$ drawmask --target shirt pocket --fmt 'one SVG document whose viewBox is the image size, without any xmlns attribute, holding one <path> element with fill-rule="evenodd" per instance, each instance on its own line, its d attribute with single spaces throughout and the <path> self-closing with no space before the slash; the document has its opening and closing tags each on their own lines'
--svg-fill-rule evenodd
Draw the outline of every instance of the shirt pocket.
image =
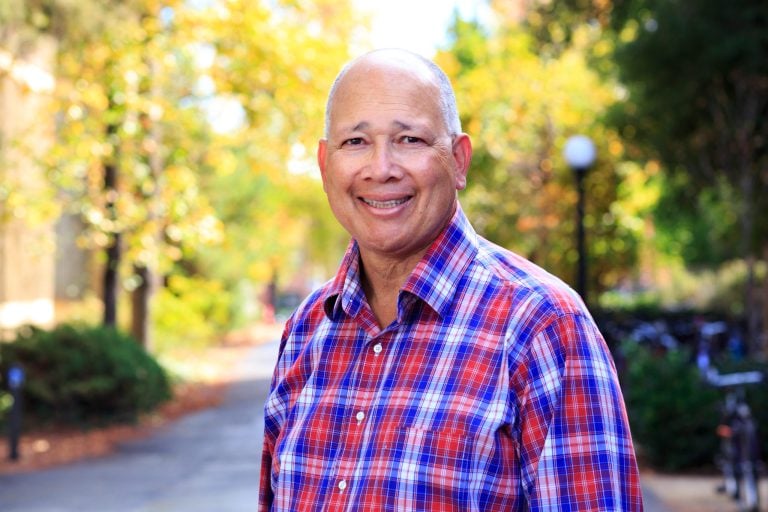
<svg viewBox="0 0 768 512">
<path fill-rule="evenodd" d="M 431 430 L 419 428 L 402 428 L 404 429 L 387 431 L 384 435 L 382 467 L 388 467 L 392 486 L 397 489 L 395 510 L 438 510 L 443 511 L 466 510 L 471 466 L 471 439 L 467 432 L 454 429 Z"/>
</svg>

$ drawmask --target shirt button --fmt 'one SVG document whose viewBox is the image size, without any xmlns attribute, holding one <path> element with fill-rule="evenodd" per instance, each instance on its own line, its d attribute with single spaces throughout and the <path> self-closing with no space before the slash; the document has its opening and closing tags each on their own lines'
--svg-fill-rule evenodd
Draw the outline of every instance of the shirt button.
<svg viewBox="0 0 768 512">
<path fill-rule="evenodd" d="M 340 491 L 344 491 L 346 489 L 347 485 L 347 484 L 346 480 L 341 480 L 338 484 L 338 488 Z"/>
<path fill-rule="evenodd" d="M 359 411 L 356 415 L 356 420 L 360 423 L 364 420 L 365 416 L 365 414 L 363 411 Z"/>
<path fill-rule="evenodd" d="M 377 343 L 373 348 L 374 353 L 377 354 L 381 353 L 383 349 L 382 345 L 379 343 Z"/>
</svg>

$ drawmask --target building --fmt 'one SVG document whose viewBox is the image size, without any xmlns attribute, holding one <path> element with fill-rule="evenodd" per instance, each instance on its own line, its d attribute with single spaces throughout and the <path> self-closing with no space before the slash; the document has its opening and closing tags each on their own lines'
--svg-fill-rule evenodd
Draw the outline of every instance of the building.
<svg viewBox="0 0 768 512">
<path fill-rule="evenodd" d="M 49 326 L 54 320 L 56 242 L 54 220 L 55 205 L 43 169 L 36 162 L 36 157 L 50 147 L 54 133 L 54 120 L 48 109 L 48 101 L 54 85 L 53 70 L 55 59 L 56 44 L 52 38 L 41 37 L 31 44 L 27 40 L 24 45 L 11 33 L 0 44 L 0 337 L 8 338 L 18 326 L 26 324 Z"/>
</svg>

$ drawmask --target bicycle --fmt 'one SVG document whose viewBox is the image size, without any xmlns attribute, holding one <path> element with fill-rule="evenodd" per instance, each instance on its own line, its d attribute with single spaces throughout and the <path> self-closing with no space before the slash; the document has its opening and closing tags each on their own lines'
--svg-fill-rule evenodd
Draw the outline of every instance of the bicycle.
<svg viewBox="0 0 768 512">
<path fill-rule="evenodd" d="M 724 480 L 721 490 L 738 502 L 741 512 L 759 512 L 759 494 L 758 490 L 760 467 L 757 425 L 745 396 L 746 386 L 757 384 L 763 381 L 763 373 L 755 371 L 725 374 L 720 374 L 710 367 L 706 374 L 706 380 L 712 385 L 725 390 L 722 419 L 717 429 L 717 433 L 720 438 L 720 451 L 717 462 L 722 472 Z"/>
</svg>

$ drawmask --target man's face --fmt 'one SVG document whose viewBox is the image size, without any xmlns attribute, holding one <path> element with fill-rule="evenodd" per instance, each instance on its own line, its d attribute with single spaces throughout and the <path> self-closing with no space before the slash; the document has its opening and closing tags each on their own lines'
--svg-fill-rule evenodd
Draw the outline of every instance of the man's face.
<svg viewBox="0 0 768 512">
<path fill-rule="evenodd" d="M 331 108 L 328 138 L 320 141 L 318 156 L 324 187 L 332 210 L 339 221 L 358 242 L 364 258 L 369 254 L 401 261 L 420 257 L 451 219 L 457 204 L 456 191 L 465 188 L 467 169 L 471 155 L 471 146 L 467 135 L 450 136 L 439 107 L 439 90 L 429 72 L 417 66 L 417 74 L 401 65 L 373 64 L 362 63 L 350 70 L 340 83 Z"/>
</svg>

